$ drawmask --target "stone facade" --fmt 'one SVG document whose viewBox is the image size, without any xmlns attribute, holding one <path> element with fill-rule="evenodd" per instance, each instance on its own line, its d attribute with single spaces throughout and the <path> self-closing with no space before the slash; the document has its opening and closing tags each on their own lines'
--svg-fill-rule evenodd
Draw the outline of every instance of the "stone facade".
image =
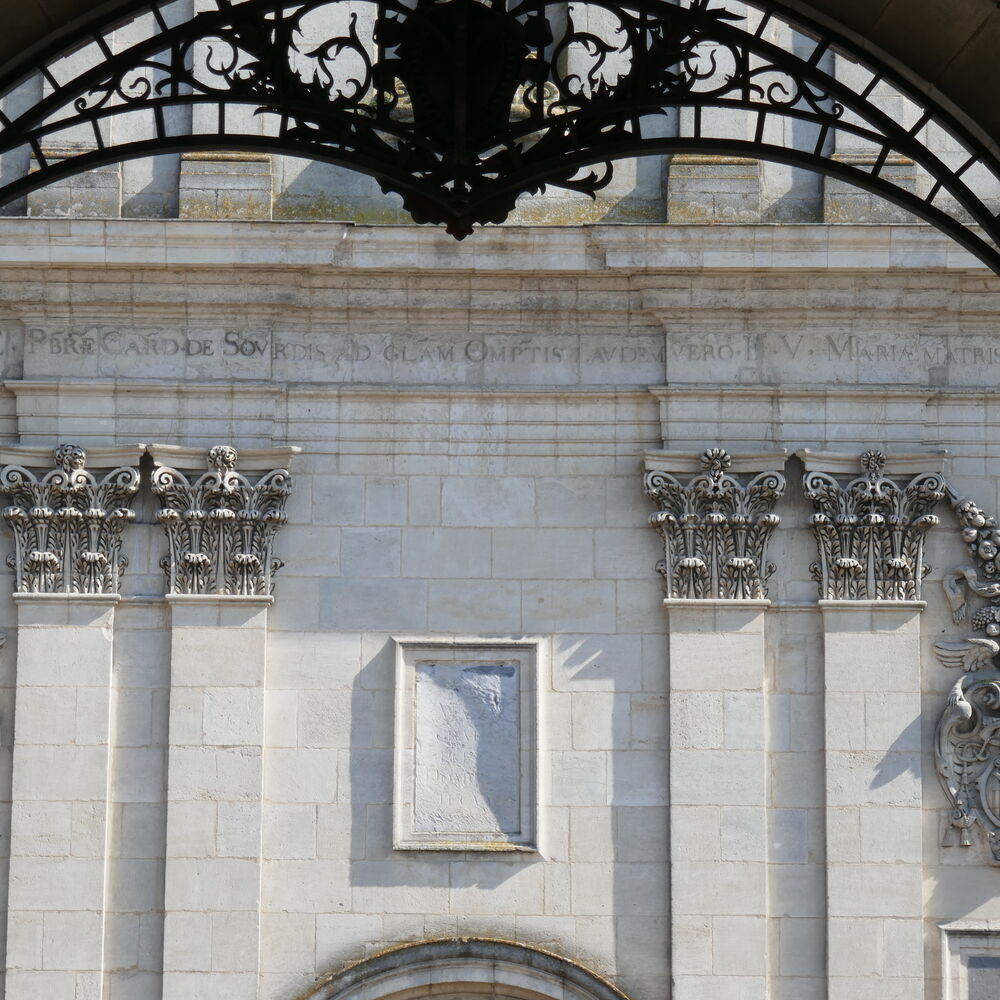
<svg viewBox="0 0 1000 1000">
<path fill-rule="evenodd" d="M 465 243 L 416 227 L 176 221 L 3 220 L 0 224 L 0 429 L 8 566 L 0 571 L 2 797 L 7 999 L 216 1000 L 377 997 L 347 965 L 376 955 L 364 981 L 423 997 L 438 983 L 489 981 L 493 996 L 707 1000 L 917 1000 L 995 997 L 998 898 L 989 780 L 971 806 L 954 777 L 965 708 L 955 690 L 977 708 L 980 743 L 991 754 L 991 706 L 976 671 L 991 670 L 995 523 L 1000 497 L 995 459 L 997 280 L 944 238 L 917 226 L 616 226 L 487 229 Z M 18 525 L 66 510 L 132 511 L 96 542 L 69 549 L 18 543 Z M 118 577 L 103 586 L 25 586 L 23 553 L 103 553 Z M 486 943 L 414 952 L 411 978 L 380 954 L 390 946 L 464 937 L 519 942 L 557 957 Z M 79 503 L 14 495 L 53 474 L 85 477 Z M 656 563 L 675 557 L 730 583 L 683 592 Z M 825 557 L 859 562 L 858 588 L 840 591 L 815 567 Z M 121 469 L 114 502 L 88 498 Z M 951 601 L 971 605 L 974 621 L 957 624 Z"/>
</svg>

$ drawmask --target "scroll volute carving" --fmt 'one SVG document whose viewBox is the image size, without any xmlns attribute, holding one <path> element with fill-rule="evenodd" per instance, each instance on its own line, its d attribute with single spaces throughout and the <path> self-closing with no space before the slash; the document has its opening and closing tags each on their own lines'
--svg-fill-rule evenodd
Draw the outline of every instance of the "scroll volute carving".
<svg viewBox="0 0 1000 1000">
<path fill-rule="evenodd" d="M 961 537 L 973 562 L 946 573 L 943 582 L 956 625 L 970 618 L 971 628 L 983 635 L 936 643 L 935 652 L 943 667 L 962 671 L 951 690 L 936 728 L 934 748 L 937 772 L 951 808 L 943 846 L 971 847 L 976 828 L 985 836 L 993 863 L 1000 865 L 1000 663 L 1000 532 L 996 519 L 971 500 L 961 497 L 950 486 L 946 493 L 960 525 Z M 987 600 L 970 615 L 969 593 Z"/>
<path fill-rule="evenodd" d="M 806 471 L 803 488 L 816 509 L 810 523 L 818 545 L 818 560 L 810 567 L 820 588 L 821 600 L 920 600 L 921 582 L 929 568 L 924 563 L 924 541 L 926 532 L 940 520 L 933 513 L 936 504 L 945 496 L 946 486 L 941 474 L 934 472 L 918 474 L 906 484 L 884 476 L 886 459 L 880 451 L 870 450 L 861 457 L 862 475 L 844 483 L 825 471 Z"/>
<path fill-rule="evenodd" d="M 649 520 L 663 541 L 664 558 L 656 566 L 664 581 L 668 599 L 762 599 L 767 597 L 767 580 L 775 568 L 766 559 L 767 544 L 780 519 L 772 512 L 787 483 L 779 471 L 759 472 L 744 483 L 730 472 L 734 460 L 724 449 L 714 447 L 701 455 L 702 472 L 684 484 L 669 471 L 649 466 L 667 457 L 662 452 L 648 455 L 644 491 L 660 508 Z"/>
<path fill-rule="evenodd" d="M 168 580 L 169 594 L 267 596 L 273 592 L 273 574 L 284 564 L 272 554 L 276 530 L 287 520 L 284 508 L 292 489 L 292 479 L 286 468 L 271 470 L 254 483 L 236 470 L 239 454 L 231 446 L 219 445 L 208 451 L 208 471 L 193 481 L 175 469 L 160 465 L 153 474 L 152 489 L 162 504 L 156 516 L 165 529 L 169 553 L 160 561 Z"/>
<path fill-rule="evenodd" d="M 6 464 L 0 471 L 0 489 L 10 500 L 0 513 L 13 531 L 15 548 L 6 563 L 15 573 L 17 593 L 67 594 L 117 594 L 127 561 L 121 550 L 124 527 L 135 518 L 131 505 L 140 485 L 138 468 L 120 467 L 99 478 L 86 469 L 87 454 L 80 446 L 64 444 L 54 450 L 54 469 L 38 475 L 21 464 Z"/>
<path fill-rule="evenodd" d="M 994 864 L 1000 864 L 1000 672 L 995 661 L 1000 645 L 991 639 L 971 638 L 961 642 L 938 642 L 934 648 L 943 666 L 962 669 L 963 673 L 952 687 L 935 732 L 935 756 L 938 775 L 952 808 L 943 846 L 972 846 L 971 830 L 978 825 L 985 834 Z"/>
</svg>

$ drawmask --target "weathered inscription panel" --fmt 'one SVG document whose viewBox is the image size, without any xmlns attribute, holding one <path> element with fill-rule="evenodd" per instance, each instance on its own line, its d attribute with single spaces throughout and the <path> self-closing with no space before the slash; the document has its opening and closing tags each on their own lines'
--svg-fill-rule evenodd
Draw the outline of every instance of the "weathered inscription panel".
<svg viewBox="0 0 1000 1000">
<path fill-rule="evenodd" d="M 478 834 L 487 839 L 520 834 L 519 744 L 519 700 L 518 665 L 514 663 L 421 663 L 416 669 L 413 830 L 423 834 Z"/>
<path fill-rule="evenodd" d="M 397 640 L 397 692 L 394 819 L 396 849 L 507 850 L 534 850 L 536 796 L 535 777 L 535 674 L 538 643 L 495 640 L 403 640 Z"/>
</svg>

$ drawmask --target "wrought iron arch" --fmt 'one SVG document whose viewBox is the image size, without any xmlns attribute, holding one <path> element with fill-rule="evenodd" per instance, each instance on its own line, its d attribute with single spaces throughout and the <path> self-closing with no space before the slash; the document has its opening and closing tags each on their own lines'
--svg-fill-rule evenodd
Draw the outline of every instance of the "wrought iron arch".
<svg viewBox="0 0 1000 1000">
<path fill-rule="evenodd" d="M 18 114 L 0 115 L 0 154 L 31 153 L 32 171 L 0 185 L 0 205 L 61 178 L 101 165 L 164 152 L 231 149 L 288 154 L 322 160 L 372 175 L 385 191 L 397 192 L 416 222 L 442 223 L 460 239 L 476 224 L 506 220 L 519 196 L 551 185 L 593 194 L 609 181 L 616 158 L 699 151 L 767 159 L 817 170 L 878 194 L 942 229 L 1000 274 L 1000 164 L 954 117 L 858 46 L 765 0 L 434 0 L 213 0 L 213 9 L 188 14 L 180 0 L 149 0 L 132 12 L 129 44 L 116 46 L 113 23 L 91 25 L 70 50 L 52 51 L 34 70 L 45 82 L 45 94 Z M 893 162 L 907 162 L 919 180 L 913 191 L 889 169 Z M 835 151 L 841 136 L 863 155 L 843 158 Z M 0 92 L 10 96 L 24 80 L 7 80 Z M 832 71 L 836 56 L 850 67 L 847 73 Z"/>
</svg>

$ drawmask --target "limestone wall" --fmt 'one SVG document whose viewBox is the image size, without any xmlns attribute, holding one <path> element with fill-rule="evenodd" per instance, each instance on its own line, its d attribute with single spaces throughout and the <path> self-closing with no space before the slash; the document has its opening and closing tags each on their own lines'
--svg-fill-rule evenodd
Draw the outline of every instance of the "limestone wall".
<svg viewBox="0 0 1000 1000">
<path fill-rule="evenodd" d="M 22 848 L 6 888 L 18 911 L 7 927 L 8 997 L 72 997 L 94 958 L 68 945 L 82 912 L 99 916 L 97 977 L 111 1000 L 165 996 L 297 998 L 323 974 L 395 943 L 446 935 L 482 935 L 540 945 L 591 967 L 636 1000 L 682 997 L 939 997 L 942 922 L 972 921 L 971 934 L 1000 918 L 995 871 L 978 825 L 968 847 L 940 847 L 952 813 L 935 775 L 933 732 L 956 677 L 933 656 L 933 641 L 972 634 L 953 622 L 941 580 L 969 558 L 947 501 L 928 539 L 921 608 L 884 609 L 844 623 L 819 606 L 802 459 L 790 456 L 771 549 L 770 608 L 759 610 L 759 644 L 733 646 L 734 622 L 705 628 L 665 609 L 656 563 L 664 556 L 643 491 L 644 452 L 828 452 L 924 455 L 962 495 L 1000 511 L 994 455 L 996 279 L 924 227 L 514 228 L 455 244 L 443 234 L 411 228 L 9 220 L 0 225 L 3 437 L 21 446 L 183 445 L 199 454 L 222 442 L 242 451 L 301 446 L 290 467 L 296 484 L 274 546 L 281 560 L 273 607 L 206 618 L 165 597 L 165 537 L 149 485 L 150 458 L 124 543 L 129 562 L 114 615 L 110 760 L 104 895 L 92 895 L 78 862 L 91 812 L 104 813 L 103 790 L 59 780 L 28 787 L 7 769 L 0 796 L 13 804 L 18 841 L 59 866 L 63 897 L 46 896 L 53 877 Z M 482 641 L 463 663 L 507 663 L 500 640 L 532 644 L 537 740 L 521 745 L 536 776 L 517 791 L 538 822 L 532 844 L 484 844 L 458 850 L 394 848 L 394 758 L 401 746 L 397 642 Z M 0 595 L 3 755 L 11 760 L 26 668 L 23 608 Z M 86 705 L 80 700 L 53 711 L 52 747 L 78 747 Z"/>
</svg>

